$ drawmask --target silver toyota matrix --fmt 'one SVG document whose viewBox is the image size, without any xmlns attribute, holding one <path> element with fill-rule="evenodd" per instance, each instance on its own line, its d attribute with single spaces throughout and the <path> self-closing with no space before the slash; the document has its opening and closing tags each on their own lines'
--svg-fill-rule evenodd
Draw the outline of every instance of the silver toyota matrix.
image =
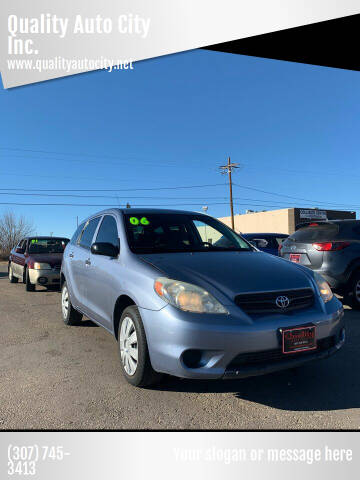
<svg viewBox="0 0 360 480">
<path fill-rule="evenodd" d="M 157 382 L 164 373 L 186 378 L 202 379 L 241 378 L 268 373 L 328 357 L 339 350 L 346 341 L 342 305 L 332 292 L 324 278 L 305 267 L 259 251 L 221 222 L 207 215 L 192 212 L 156 209 L 120 209 L 114 208 L 92 215 L 81 224 L 66 247 L 61 270 L 61 296 L 63 321 L 68 325 L 75 325 L 85 316 L 109 331 L 118 340 L 121 369 L 126 379 L 133 385 L 146 386 Z"/>
</svg>

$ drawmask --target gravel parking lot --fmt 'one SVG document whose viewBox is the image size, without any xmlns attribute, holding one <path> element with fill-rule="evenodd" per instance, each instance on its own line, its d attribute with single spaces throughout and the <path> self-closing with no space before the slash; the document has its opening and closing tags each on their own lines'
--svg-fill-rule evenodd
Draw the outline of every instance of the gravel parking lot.
<svg viewBox="0 0 360 480">
<path fill-rule="evenodd" d="M 65 327 L 60 316 L 60 293 L 40 288 L 35 292 L 26 292 L 23 284 L 10 284 L 7 277 L 7 264 L 0 263 L 0 314 L 1 328 L 0 345 L 0 429 L 307 429 L 360 429 L 360 423 L 360 313 L 346 309 L 347 342 L 343 350 L 333 357 L 295 370 L 245 380 L 205 382 L 167 378 L 163 384 L 155 389 L 138 389 L 128 385 L 121 375 L 116 342 L 106 331 L 87 320 L 77 327 Z"/>
</svg>

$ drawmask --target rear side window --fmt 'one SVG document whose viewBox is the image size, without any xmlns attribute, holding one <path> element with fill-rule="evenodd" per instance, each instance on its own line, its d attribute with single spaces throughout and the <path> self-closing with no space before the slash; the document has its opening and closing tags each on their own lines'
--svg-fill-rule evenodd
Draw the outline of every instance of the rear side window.
<svg viewBox="0 0 360 480">
<path fill-rule="evenodd" d="M 117 226 L 116 221 L 114 217 L 110 215 L 105 215 L 99 228 L 96 240 L 96 242 L 100 242 L 109 243 L 115 246 L 115 247 L 119 247 L 119 240 Z"/>
<path fill-rule="evenodd" d="M 80 234 L 84 228 L 85 222 L 83 222 L 76 230 L 72 237 L 70 241 L 71 244 L 76 244 Z"/>
<path fill-rule="evenodd" d="M 79 243 L 80 246 L 87 249 L 90 249 L 94 235 L 95 232 L 100 219 L 100 217 L 97 217 L 89 221 L 82 234 Z"/>
<path fill-rule="evenodd" d="M 279 246 L 280 245 L 285 241 L 287 237 L 277 237 L 274 239 L 275 243 L 275 248 L 278 248 Z"/>
<path fill-rule="evenodd" d="M 333 240 L 337 235 L 339 231 L 338 225 L 334 224 L 323 224 L 325 225 L 312 226 L 301 228 L 292 234 L 289 238 L 297 242 L 302 243 L 324 242 Z"/>
</svg>

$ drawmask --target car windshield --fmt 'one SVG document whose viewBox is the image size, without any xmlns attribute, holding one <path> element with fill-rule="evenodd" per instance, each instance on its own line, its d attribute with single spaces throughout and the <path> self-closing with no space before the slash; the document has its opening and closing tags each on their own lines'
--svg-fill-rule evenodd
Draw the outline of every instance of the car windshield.
<svg viewBox="0 0 360 480">
<path fill-rule="evenodd" d="M 253 249 L 247 242 L 225 225 L 211 217 L 199 214 L 179 214 L 157 213 L 144 213 L 124 214 L 127 236 L 130 249 L 135 253 L 188 252 L 196 252 L 237 251 L 252 251 Z"/>
<path fill-rule="evenodd" d="M 66 246 L 70 239 L 64 238 L 54 238 L 50 237 L 48 238 L 31 238 L 29 241 L 29 253 L 34 254 L 63 253 Z"/>
</svg>

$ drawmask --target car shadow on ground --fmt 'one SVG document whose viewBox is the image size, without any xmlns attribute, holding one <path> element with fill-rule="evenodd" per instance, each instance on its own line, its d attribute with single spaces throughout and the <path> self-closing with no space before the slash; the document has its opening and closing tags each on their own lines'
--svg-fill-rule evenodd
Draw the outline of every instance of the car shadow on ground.
<svg viewBox="0 0 360 480">
<path fill-rule="evenodd" d="M 360 341 L 360 312 L 346 310 L 345 316 L 347 331 L 347 340 L 342 350 L 328 359 L 310 363 L 294 370 L 289 370 L 267 375 L 238 380 L 201 381 L 191 380 L 182 380 L 171 377 L 166 377 L 165 381 L 156 388 L 157 390 L 194 393 L 233 393 L 237 399 L 258 403 L 281 410 L 294 411 L 323 411 L 356 408 L 360 408 L 360 357 L 359 353 Z"/>
<path fill-rule="evenodd" d="M 0 278 L 3 277 L 8 277 L 8 272 L 0 272 Z"/>
<path fill-rule="evenodd" d="M 83 319 L 85 320 L 82 320 L 74 326 L 77 327 L 99 327 L 99 325 L 98 325 L 92 321 L 88 319 Z"/>
</svg>

